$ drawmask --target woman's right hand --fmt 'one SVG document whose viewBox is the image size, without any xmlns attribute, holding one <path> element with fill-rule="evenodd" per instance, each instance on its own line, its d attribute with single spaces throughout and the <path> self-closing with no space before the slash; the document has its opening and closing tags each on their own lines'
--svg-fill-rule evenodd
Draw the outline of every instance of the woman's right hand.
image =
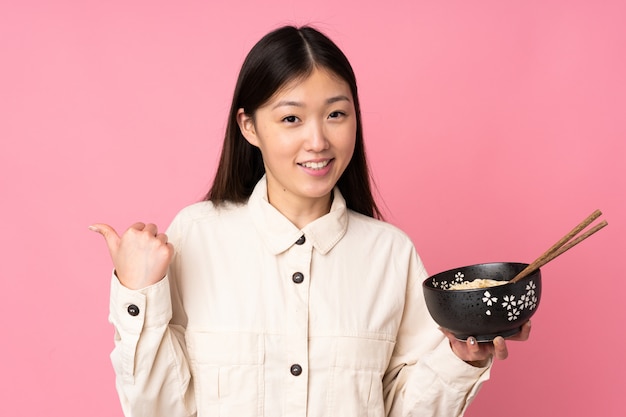
<svg viewBox="0 0 626 417">
<path fill-rule="evenodd" d="M 168 242 L 166 233 L 158 233 L 157 225 L 151 223 L 147 224 L 138 222 L 129 227 L 120 237 L 112 227 L 106 224 L 92 224 L 89 229 L 101 234 L 105 240 L 112 258 L 117 277 L 122 285 L 130 289 L 140 289 L 154 284 L 161 280 L 166 274 L 174 252 L 172 244 Z"/>
</svg>

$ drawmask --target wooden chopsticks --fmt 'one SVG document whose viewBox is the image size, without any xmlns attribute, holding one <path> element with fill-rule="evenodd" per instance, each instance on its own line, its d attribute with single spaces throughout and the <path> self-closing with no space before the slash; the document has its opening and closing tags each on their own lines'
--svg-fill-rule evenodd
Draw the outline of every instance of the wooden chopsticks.
<svg viewBox="0 0 626 417">
<path fill-rule="evenodd" d="M 508 282 L 512 283 L 516 282 L 533 272 L 571 248 L 584 240 L 609 224 L 604 220 L 583 234 L 575 238 L 573 238 L 589 225 L 602 214 L 600 210 L 596 210 L 550 248 Z"/>
</svg>

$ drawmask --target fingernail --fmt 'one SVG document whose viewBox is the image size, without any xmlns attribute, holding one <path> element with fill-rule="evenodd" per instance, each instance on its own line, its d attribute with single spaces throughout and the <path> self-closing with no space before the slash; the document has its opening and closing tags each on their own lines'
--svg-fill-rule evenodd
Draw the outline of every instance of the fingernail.
<svg viewBox="0 0 626 417">
<path fill-rule="evenodd" d="M 99 229 L 95 226 L 91 225 L 87 227 L 89 228 L 88 229 L 95 232 L 99 232 Z"/>
<path fill-rule="evenodd" d="M 470 345 L 475 345 L 476 343 L 476 339 L 473 337 L 471 337 L 467 340 L 469 340 Z"/>
</svg>

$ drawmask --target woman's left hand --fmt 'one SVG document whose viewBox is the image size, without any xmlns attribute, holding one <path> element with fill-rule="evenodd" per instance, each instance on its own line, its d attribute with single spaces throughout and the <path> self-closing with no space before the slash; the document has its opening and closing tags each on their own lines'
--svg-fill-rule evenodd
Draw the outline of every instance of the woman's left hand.
<svg viewBox="0 0 626 417">
<path fill-rule="evenodd" d="M 499 336 L 494 339 L 492 343 L 477 342 L 475 338 L 471 337 L 464 341 L 459 340 L 448 330 L 441 328 L 441 330 L 450 341 L 450 345 L 454 353 L 461 359 L 474 366 L 483 367 L 487 365 L 492 357 L 502 360 L 508 358 L 508 351 L 504 337 Z M 523 341 L 528 340 L 531 328 L 530 320 L 522 325 L 521 331 L 506 340 Z"/>
</svg>

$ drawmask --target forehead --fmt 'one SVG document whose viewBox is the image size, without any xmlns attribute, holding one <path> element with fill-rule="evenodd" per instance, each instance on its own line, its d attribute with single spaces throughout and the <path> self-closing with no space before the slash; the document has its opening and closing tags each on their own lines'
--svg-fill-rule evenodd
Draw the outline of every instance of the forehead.
<svg viewBox="0 0 626 417">
<path fill-rule="evenodd" d="M 350 86 L 345 80 L 334 72 L 324 68 L 315 67 L 310 73 L 298 76 L 286 82 L 271 96 L 265 105 L 268 105 L 291 95 L 296 95 L 299 93 L 306 93 L 306 96 L 300 98 L 305 99 L 314 95 L 327 95 L 342 94 L 352 98 Z"/>
</svg>

